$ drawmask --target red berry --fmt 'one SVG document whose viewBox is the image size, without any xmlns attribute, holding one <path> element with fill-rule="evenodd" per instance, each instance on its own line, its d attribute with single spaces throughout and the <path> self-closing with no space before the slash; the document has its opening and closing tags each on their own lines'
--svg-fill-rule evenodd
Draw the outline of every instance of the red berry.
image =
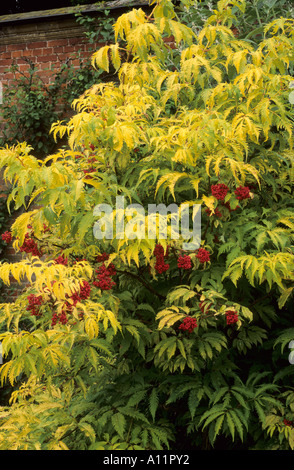
<svg viewBox="0 0 294 470">
<path fill-rule="evenodd" d="M 196 256 L 199 260 L 202 263 L 209 262 L 210 260 L 210 255 L 209 251 L 203 248 L 199 248 L 197 253 Z"/>
<path fill-rule="evenodd" d="M 154 249 L 154 254 L 156 257 L 160 257 L 164 256 L 164 249 L 162 245 L 160 244 L 156 244 L 155 248 Z"/>
<path fill-rule="evenodd" d="M 80 296 L 82 300 L 89 298 L 91 290 L 91 286 L 90 285 L 87 281 L 83 281 L 81 285 L 80 286 Z"/>
<path fill-rule="evenodd" d="M 169 268 L 169 264 L 163 262 L 163 261 L 160 260 L 156 262 L 155 266 L 155 270 L 160 274 L 168 270 Z"/>
<path fill-rule="evenodd" d="M 5 243 L 10 243 L 12 240 L 12 236 L 11 232 L 7 231 L 5 232 L 1 235 L 3 241 L 7 242 Z"/>
<path fill-rule="evenodd" d="M 30 237 L 28 233 L 25 236 L 24 242 L 20 248 L 21 253 L 22 252 L 31 253 L 32 255 L 40 257 L 42 255 L 41 251 L 39 251 L 37 243 L 31 238 Z"/>
<path fill-rule="evenodd" d="M 115 284 L 115 282 L 110 278 L 116 274 L 116 270 L 114 265 L 111 262 L 107 268 L 104 263 L 99 267 L 99 268 L 94 271 L 97 275 L 98 280 L 94 281 L 93 285 L 103 290 L 110 290 Z"/>
<path fill-rule="evenodd" d="M 226 321 L 227 325 L 236 323 L 238 320 L 239 319 L 238 316 L 237 312 L 234 310 L 228 310 L 230 311 L 226 311 L 225 316 L 226 314 Z"/>
<path fill-rule="evenodd" d="M 103 262 L 109 259 L 109 254 L 108 254 L 105 252 L 103 253 L 102 254 L 97 256 L 96 258 L 96 262 Z"/>
<path fill-rule="evenodd" d="M 180 330 L 187 331 L 190 333 L 197 327 L 197 323 L 196 319 L 188 316 L 186 317 L 185 317 L 183 321 L 179 327 Z"/>
<path fill-rule="evenodd" d="M 50 228 L 44 223 L 43 224 L 43 231 L 44 233 L 49 232 L 50 232 Z"/>
<path fill-rule="evenodd" d="M 210 216 L 215 216 L 219 218 L 222 217 L 222 213 L 220 212 L 218 208 L 215 208 L 214 214 L 212 214 L 212 211 L 208 208 L 204 211 Z"/>
<path fill-rule="evenodd" d="M 292 428 L 293 424 L 293 421 L 292 421 L 285 419 L 284 418 L 283 422 L 285 426 L 291 426 Z"/>
<path fill-rule="evenodd" d="M 242 200 L 250 198 L 250 189 L 249 187 L 245 187 L 239 186 L 239 188 L 238 186 L 234 192 L 238 200 Z"/>
<path fill-rule="evenodd" d="M 43 301 L 43 299 L 41 295 L 37 296 L 35 294 L 32 294 L 28 295 L 27 299 L 29 302 L 29 303 L 26 309 L 27 311 L 31 311 L 31 314 L 35 316 L 39 316 L 41 315 L 39 306 L 40 307 L 42 305 Z"/>
<path fill-rule="evenodd" d="M 51 325 L 52 327 L 55 326 L 55 325 L 58 321 L 58 315 L 55 313 L 54 313 L 51 320 Z"/>
<path fill-rule="evenodd" d="M 167 256 L 168 252 L 168 249 L 165 255 L 164 251 L 164 249 L 161 244 L 157 244 L 155 247 L 154 252 L 155 257 L 156 255 L 156 259 L 155 270 L 160 274 L 168 270 L 169 268 L 169 264 L 164 261 L 165 256 Z"/>
<path fill-rule="evenodd" d="M 65 266 L 69 265 L 68 264 L 68 258 L 64 258 L 64 255 L 62 255 L 60 256 L 55 259 L 54 260 L 56 264 L 61 264 Z"/>
<path fill-rule="evenodd" d="M 224 200 L 225 196 L 226 196 L 229 189 L 227 185 L 223 184 L 218 184 L 214 185 L 211 185 L 211 189 L 212 195 L 218 199 L 219 200 Z"/>
<path fill-rule="evenodd" d="M 183 255 L 185 256 L 180 256 L 177 263 L 178 267 L 183 269 L 187 270 L 191 269 L 192 265 L 191 259 L 189 255 Z"/>
</svg>

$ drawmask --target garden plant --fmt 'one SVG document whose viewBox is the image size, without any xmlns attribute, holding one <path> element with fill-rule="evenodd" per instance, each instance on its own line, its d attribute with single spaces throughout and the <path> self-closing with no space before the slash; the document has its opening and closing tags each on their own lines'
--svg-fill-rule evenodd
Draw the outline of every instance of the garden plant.
<svg viewBox="0 0 294 470">
<path fill-rule="evenodd" d="M 29 283 L 27 289 L 12 303 L 1 304 L 0 321 L 3 361 L 0 371 L 1 387 L 9 387 L 9 397 L 0 408 L 0 450 L 123 450 L 294 449 L 294 367 L 289 346 L 294 337 L 293 314 L 294 261 L 293 244 L 293 102 L 294 19 L 280 16 L 263 26 L 259 41 L 238 37 L 236 30 L 250 5 L 243 0 L 219 0 L 198 30 L 191 28 L 170 0 L 156 0 L 150 13 L 138 8 L 122 14 L 114 24 L 115 42 L 99 49 L 92 57 L 92 67 L 108 72 L 112 66 L 117 72 L 118 81 L 95 84 L 72 103 L 76 114 L 67 121 L 53 123 L 50 134 L 57 140 L 67 138 L 68 145 L 40 160 L 26 141 L 0 150 L 0 163 L 6 179 L 13 185 L 7 203 L 26 209 L 1 237 L 25 255 L 18 263 L 0 263 L 0 279 L 9 286 L 11 278 Z M 138 236 L 150 205 L 189 205 L 191 220 L 195 206 L 201 210 L 201 241 L 195 249 L 187 249 L 182 236 L 172 237 L 170 213 L 156 220 L 168 224 L 167 236 Z M 94 236 L 99 218 L 94 208 L 106 203 L 133 232 L 133 236 L 114 230 L 113 238 Z M 115 205 L 122 196 L 126 205 L 137 204 L 137 215 Z M 190 3 L 186 0 L 179 4 L 187 17 Z"/>
</svg>

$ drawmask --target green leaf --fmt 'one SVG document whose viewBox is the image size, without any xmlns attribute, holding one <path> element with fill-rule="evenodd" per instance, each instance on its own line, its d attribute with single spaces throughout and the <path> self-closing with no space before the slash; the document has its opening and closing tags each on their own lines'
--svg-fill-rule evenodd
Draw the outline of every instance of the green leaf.
<svg viewBox="0 0 294 470">
<path fill-rule="evenodd" d="M 132 395 L 129 399 L 127 405 L 129 407 L 135 406 L 139 404 L 144 398 L 146 394 L 146 391 L 144 390 L 140 390 Z"/>
<path fill-rule="evenodd" d="M 221 429 L 225 416 L 225 414 L 222 414 L 217 418 L 214 429 L 214 436 L 213 440 L 214 442 Z"/>
<path fill-rule="evenodd" d="M 124 434 L 126 425 L 126 421 L 124 415 L 121 413 L 116 413 L 111 417 L 111 421 L 115 430 L 119 435 L 122 439 L 124 436 Z"/>
<path fill-rule="evenodd" d="M 78 425 L 79 429 L 83 432 L 84 432 L 86 436 L 90 438 L 91 442 L 94 443 L 96 436 L 95 431 L 92 426 L 88 423 L 84 422 L 80 422 Z"/>
<path fill-rule="evenodd" d="M 235 427 L 234 420 L 233 420 L 231 415 L 230 412 L 227 412 L 226 415 L 226 421 L 232 437 L 233 442 L 234 441 L 235 435 Z"/>
<path fill-rule="evenodd" d="M 149 410 L 152 416 L 154 422 L 156 413 L 159 403 L 159 399 L 158 394 L 156 388 L 153 388 L 150 395 L 149 400 Z"/>
<path fill-rule="evenodd" d="M 195 387 L 194 389 L 191 389 L 188 399 L 188 407 L 191 415 L 191 419 L 193 419 L 195 415 L 199 402 L 198 395 L 198 391 Z"/>
<path fill-rule="evenodd" d="M 236 410 L 231 410 L 227 413 L 230 413 L 230 417 L 231 416 L 235 426 L 237 430 L 240 437 L 241 441 L 243 441 L 243 435 L 244 437 L 243 430 L 243 425 L 236 412 L 234 411 Z"/>
</svg>

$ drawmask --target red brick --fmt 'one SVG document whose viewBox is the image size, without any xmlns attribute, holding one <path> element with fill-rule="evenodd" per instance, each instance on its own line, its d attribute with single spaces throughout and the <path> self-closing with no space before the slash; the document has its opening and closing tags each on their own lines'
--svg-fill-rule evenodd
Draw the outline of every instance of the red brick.
<svg viewBox="0 0 294 470">
<path fill-rule="evenodd" d="M 22 43 L 18 44 L 13 44 L 7 45 L 7 51 L 9 51 L 24 50 L 28 47 L 26 47 L 26 43 Z"/>
<path fill-rule="evenodd" d="M 14 79 L 14 75 L 15 77 L 14 73 L 10 72 L 7 72 L 5 75 L 4 80 L 8 82 L 9 80 Z"/>
<path fill-rule="evenodd" d="M 64 52 L 70 53 L 75 52 L 75 50 L 74 46 L 70 45 L 71 46 L 65 46 L 64 48 Z"/>
<path fill-rule="evenodd" d="M 43 55 L 47 55 L 45 54 L 44 53 L 44 49 L 42 48 L 38 48 L 40 49 L 31 49 L 30 51 L 32 52 L 32 56 L 37 57 Z"/>
<path fill-rule="evenodd" d="M 42 48 L 47 46 L 47 41 L 34 41 L 36 42 L 29 43 L 27 44 L 27 48 L 30 49 Z"/>
<path fill-rule="evenodd" d="M 20 64 L 18 67 L 20 72 L 24 72 L 28 70 L 30 66 L 28 65 L 30 64 L 25 63 L 27 64 Z"/>
<path fill-rule="evenodd" d="M 21 56 L 24 57 L 32 57 L 34 53 L 33 52 L 32 50 L 25 50 L 21 52 Z"/>
<path fill-rule="evenodd" d="M 28 52 L 24 50 L 16 50 L 18 51 L 13 51 L 11 52 L 11 56 L 13 59 L 16 58 L 20 58 L 26 54 L 24 53 Z"/>
<path fill-rule="evenodd" d="M 5 79 L 3 77 L 1 77 L 7 73 L 7 66 L 1 66 L 1 60 L 0 63 L 0 70 L 1 80 Z"/>
<path fill-rule="evenodd" d="M 71 61 L 71 65 L 75 67 L 79 67 L 80 65 L 80 60 L 78 59 L 74 59 Z"/>
<path fill-rule="evenodd" d="M 91 57 L 94 52 L 95 51 L 85 51 L 83 54 L 83 59 L 85 59 Z"/>
<path fill-rule="evenodd" d="M 38 56 L 37 59 L 38 64 L 40 62 L 55 62 L 57 58 L 56 54 L 52 54 L 50 55 Z"/>
<path fill-rule="evenodd" d="M 43 63 L 38 63 L 37 67 L 39 71 L 42 70 L 51 70 L 51 67 L 47 64 L 49 63 L 45 62 Z"/>
<path fill-rule="evenodd" d="M 69 57 L 69 55 L 65 53 L 58 53 L 58 60 L 61 62 L 66 61 Z"/>
<path fill-rule="evenodd" d="M 0 66 L 10 66 L 12 62 L 12 61 L 8 59 L 5 59 L 0 61 Z"/>
<path fill-rule="evenodd" d="M 65 39 L 55 40 L 48 40 L 47 44 L 49 48 L 50 47 L 59 46 L 63 46 L 68 44 L 68 40 L 66 37 Z"/>
<path fill-rule="evenodd" d="M 55 53 L 55 49 L 52 47 L 45 47 L 47 48 L 43 48 L 42 53 L 44 55 L 50 55 Z"/>
<path fill-rule="evenodd" d="M 22 53 L 20 56 L 16 57 L 13 58 L 13 63 L 16 63 L 17 67 L 18 66 L 21 64 L 27 64 L 27 60 L 22 56 Z M 12 61 L 9 63 L 12 64 Z"/>
<path fill-rule="evenodd" d="M 51 72 L 43 71 L 41 72 L 39 72 L 38 75 L 46 84 L 49 84 L 50 81 L 52 81 L 53 76 Z"/>
<path fill-rule="evenodd" d="M 64 46 L 55 46 L 57 47 L 52 48 L 54 47 L 50 48 L 51 49 L 51 53 L 54 53 L 59 54 L 64 52 Z"/>
<path fill-rule="evenodd" d="M 8 59 L 11 58 L 11 52 L 2 52 L 0 56 L 0 61 L 4 59 Z"/>
<path fill-rule="evenodd" d="M 93 52 L 97 50 L 97 48 L 103 47 L 102 46 L 103 44 L 98 43 L 96 44 L 85 44 L 85 50 L 89 51 L 93 51 Z"/>
<path fill-rule="evenodd" d="M 39 75 L 46 76 L 52 76 L 53 74 L 52 70 L 51 69 L 45 70 L 46 69 L 42 70 L 39 70 L 38 73 Z"/>
<path fill-rule="evenodd" d="M 68 41 L 69 45 L 81 44 L 85 43 L 85 38 L 83 37 L 75 37 L 71 38 L 68 38 Z"/>
</svg>

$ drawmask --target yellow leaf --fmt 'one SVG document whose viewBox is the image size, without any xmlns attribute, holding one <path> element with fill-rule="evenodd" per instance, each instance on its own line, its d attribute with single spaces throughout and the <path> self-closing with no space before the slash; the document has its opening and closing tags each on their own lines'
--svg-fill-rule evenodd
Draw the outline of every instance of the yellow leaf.
<svg viewBox="0 0 294 470">
<path fill-rule="evenodd" d="M 214 196 L 209 196 L 203 195 L 202 198 L 202 200 L 208 209 L 209 208 L 211 210 L 212 214 L 214 213 L 215 205 L 215 200 Z"/>
</svg>

